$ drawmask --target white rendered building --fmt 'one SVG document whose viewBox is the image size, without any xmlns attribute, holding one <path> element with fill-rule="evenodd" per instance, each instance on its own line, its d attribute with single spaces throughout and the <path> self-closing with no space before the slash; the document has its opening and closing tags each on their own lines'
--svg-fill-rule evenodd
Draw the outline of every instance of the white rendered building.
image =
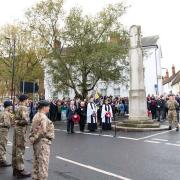
<svg viewBox="0 0 180 180">
<path fill-rule="evenodd" d="M 162 56 L 161 47 L 159 43 L 159 36 L 149 36 L 151 37 L 146 37 L 142 38 L 142 47 L 144 51 L 144 69 L 145 81 L 146 95 L 150 94 L 159 95 L 163 93 L 162 77 L 161 72 L 162 68 L 161 67 L 161 62 Z M 113 96 L 129 97 L 128 84 L 130 83 L 124 84 L 120 84 L 116 82 L 112 82 L 106 83 L 100 80 L 97 84 L 95 88 L 95 91 L 97 91 L 104 96 L 106 95 L 108 96 L 112 95 Z M 47 74 L 47 71 L 45 71 L 45 83 L 44 81 L 45 87 L 45 98 L 48 99 L 57 98 L 62 99 L 63 97 L 67 97 L 74 98 L 75 94 L 73 90 L 69 88 L 69 93 L 65 94 L 61 92 L 55 93 L 55 90 L 52 81 L 51 75 Z"/>
</svg>

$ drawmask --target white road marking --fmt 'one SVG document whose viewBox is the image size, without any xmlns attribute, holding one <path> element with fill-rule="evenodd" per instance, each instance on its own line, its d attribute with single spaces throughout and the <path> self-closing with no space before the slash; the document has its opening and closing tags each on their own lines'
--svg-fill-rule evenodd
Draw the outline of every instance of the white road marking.
<svg viewBox="0 0 180 180">
<path fill-rule="evenodd" d="M 8 141 L 7 144 L 8 146 L 12 146 L 12 142 Z"/>
<path fill-rule="evenodd" d="M 113 138 L 115 136 L 111 135 L 104 134 L 90 133 L 84 133 L 80 132 L 83 134 L 87 135 L 100 136 L 105 137 L 109 137 Z"/>
<path fill-rule="evenodd" d="M 7 146 L 12 146 L 13 145 L 12 142 L 8 141 Z M 31 147 L 27 146 L 26 145 L 26 149 L 29 149 Z"/>
<path fill-rule="evenodd" d="M 55 131 L 66 132 L 67 132 L 67 130 L 57 129 L 55 129 Z"/>
<path fill-rule="evenodd" d="M 153 138 L 152 140 L 158 141 L 167 142 L 169 140 L 163 139 Z"/>
<path fill-rule="evenodd" d="M 162 142 L 155 141 L 145 140 L 144 142 L 157 144 L 158 144 Z"/>
<path fill-rule="evenodd" d="M 142 140 L 150 138 L 156 136 L 168 133 L 175 130 L 176 129 L 171 129 L 173 130 L 169 130 L 164 132 L 158 133 L 151 135 L 140 138 L 138 138 L 138 140 Z"/>
<path fill-rule="evenodd" d="M 156 136 L 160 135 L 165 134 L 174 130 L 176 129 L 171 129 L 173 130 L 158 133 L 147 136 L 140 138 L 134 138 L 130 137 L 118 136 L 115 138 L 119 139 L 123 139 L 136 141 L 143 140 Z M 112 138 L 115 136 L 111 135 L 104 134 L 98 133 L 100 134 L 95 133 L 91 133 L 88 131 L 82 132 L 78 131 L 74 132 L 77 134 L 81 134 L 88 135 L 97 136 L 108 137 Z M 164 139 L 153 138 L 152 140 L 166 142 L 169 141 Z M 55 129 L 55 131 L 62 132 L 67 132 L 67 130 L 59 129 Z"/>
<path fill-rule="evenodd" d="M 59 156 L 56 156 L 57 159 L 70 163 L 84 168 L 94 171 L 98 172 L 102 174 L 117 178 L 123 180 L 131 180 L 131 179 L 124 177 L 120 175 L 115 174 L 101 169 L 93 167 L 93 166 L 86 165 L 81 163 L 70 160 Z"/>
<path fill-rule="evenodd" d="M 127 137 L 119 136 L 116 138 L 120 139 L 124 139 L 137 141 L 139 140 L 136 138 Z"/>
<path fill-rule="evenodd" d="M 166 144 L 166 145 L 173 146 L 175 146 L 180 147 L 180 144 L 167 143 Z"/>
<path fill-rule="evenodd" d="M 100 136 L 106 137 L 110 137 L 113 138 L 115 136 L 111 135 L 104 134 L 102 136 L 100 133 Z"/>
<path fill-rule="evenodd" d="M 97 136 L 108 137 L 112 138 L 115 136 L 107 134 L 103 134 L 99 133 L 100 134 L 94 133 L 90 133 L 89 131 L 85 132 L 75 131 L 76 134 L 81 134 L 88 135 Z M 115 137 L 118 139 L 124 139 L 137 141 L 139 139 L 135 138 L 128 137 L 120 136 Z M 62 132 L 67 132 L 67 130 L 57 129 L 55 129 L 55 131 Z"/>
</svg>

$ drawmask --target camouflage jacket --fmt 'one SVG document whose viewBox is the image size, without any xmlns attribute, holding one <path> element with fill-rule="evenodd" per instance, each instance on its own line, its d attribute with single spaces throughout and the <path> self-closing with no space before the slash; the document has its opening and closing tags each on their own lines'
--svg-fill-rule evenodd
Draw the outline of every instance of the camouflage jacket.
<svg viewBox="0 0 180 180">
<path fill-rule="evenodd" d="M 168 100 L 167 102 L 167 106 L 168 110 L 175 110 L 179 107 L 179 103 L 175 100 Z"/>
<path fill-rule="evenodd" d="M 0 127 L 5 128 L 10 128 L 11 125 L 13 125 L 13 121 L 14 117 L 13 119 L 13 114 L 6 110 L 0 113 Z"/>
<path fill-rule="evenodd" d="M 15 114 L 15 119 L 16 125 L 20 126 L 24 126 L 28 125 L 29 119 L 29 112 L 27 107 L 23 105 L 20 105 L 16 111 Z"/>
<path fill-rule="evenodd" d="M 34 117 L 32 123 L 31 131 L 29 137 L 29 138 L 32 144 L 39 142 L 42 138 L 46 139 L 49 143 L 50 144 L 51 144 L 51 140 L 53 140 L 55 135 L 54 134 L 54 126 L 53 124 L 44 113 L 42 113 L 38 112 Z"/>
</svg>

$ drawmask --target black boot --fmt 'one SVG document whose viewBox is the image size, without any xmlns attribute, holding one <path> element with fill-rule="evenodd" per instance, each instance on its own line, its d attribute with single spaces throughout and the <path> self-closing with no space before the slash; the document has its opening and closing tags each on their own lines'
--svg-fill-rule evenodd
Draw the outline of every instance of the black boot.
<svg viewBox="0 0 180 180">
<path fill-rule="evenodd" d="M 13 170 L 13 176 L 17 177 L 18 178 L 27 178 L 31 177 L 31 173 L 24 170 Z"/>
<path fill-rule="evenodd" d="M 10 167 L 11 165 L 11 164 L 5 161 L 0 161 L 0 167 Z"/>
<path fill-rule="evenodd" d="M 179 131 L 179 127 L 177 127 L 176 129 L 177 133 Z"/>
<path fill-rule="evenodd" d="M 18 170 L 14 169 L 13 170 L 13 176 L 16 176 L 16 174 Z"/>
<path fill-rule="evenodd" d="M 169 126 L 169 130 L 172 130 L 172 126 Z"/>
</svg>

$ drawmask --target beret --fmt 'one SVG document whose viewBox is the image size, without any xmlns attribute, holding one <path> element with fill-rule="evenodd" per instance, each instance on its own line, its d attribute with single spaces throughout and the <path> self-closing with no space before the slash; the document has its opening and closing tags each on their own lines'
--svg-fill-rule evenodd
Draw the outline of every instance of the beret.
<svg viewBox="0 0 180 180">
<path fill-rule="evenodd" d="M 20 102 L 27 100 L 28 98 L 28 96 L 24 94 L 19 96 L 19 101 L 22 101 Z"/>
<path fill-rule="evenodd" d="M 49 101 L 45 100 L 42 100 L 38 102 L 38 108 L 46 107 L 50 105 Z"/>
<path fill-rule="evenodd" d="M 6 101 L 5 100 L 4 105 L 5 108 L 13 105 L 11 101 Z"/>
</svg>

